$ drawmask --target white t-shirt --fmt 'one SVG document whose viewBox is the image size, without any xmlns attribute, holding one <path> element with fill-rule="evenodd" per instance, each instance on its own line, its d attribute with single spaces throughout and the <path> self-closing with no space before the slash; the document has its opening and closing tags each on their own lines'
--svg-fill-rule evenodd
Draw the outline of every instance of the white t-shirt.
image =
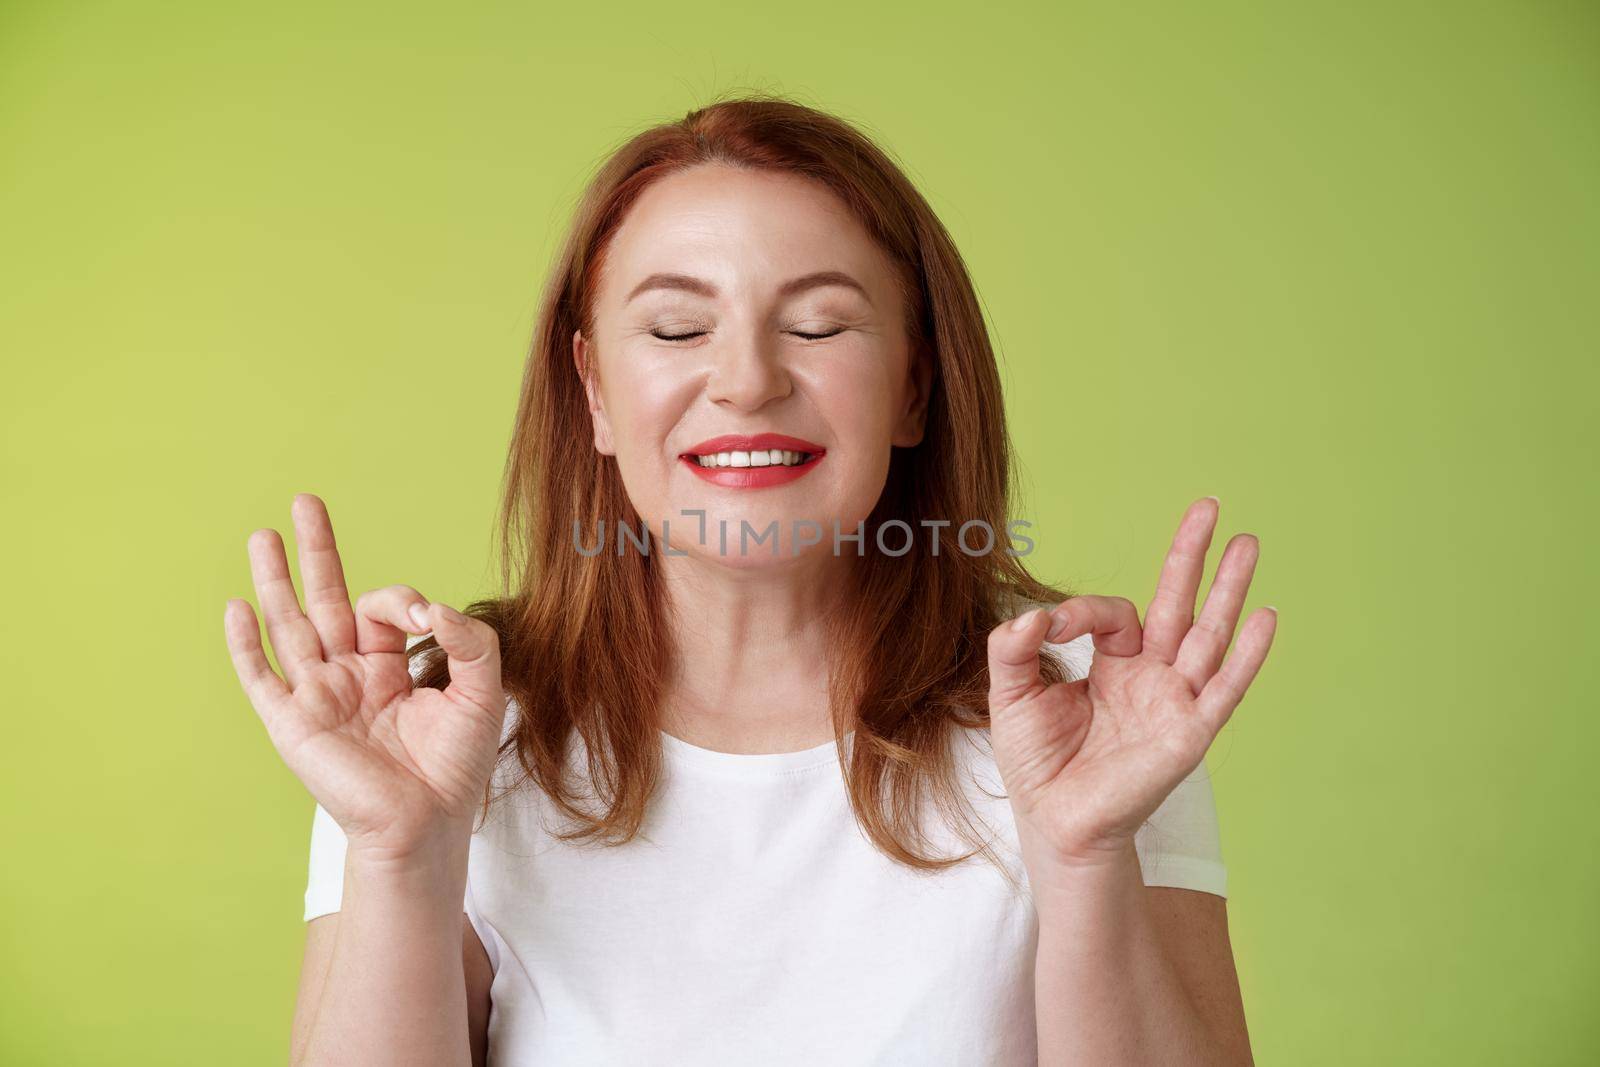
<svg viewBox="0 0 1600 1067">
<path fill-rule="evenodd" d="M 530 783 L 496 804 L 471 843 L 465 910 L 494 967 L 488 1041 L 490 1063 L 553 1067 L 601 1064 L 1033 1065 L 1036 1061 L 1033 979 L 1038 914 L 981 855 L 937 874 L 909 869 L 878 852 L 858 826 L 849 806 L 833 744 L 778 754 L 731 754 L 700 748 L 662 732 L 667 775 L 637 838 L 622 847 L 558 842 L 545 828 L 562 826 L 545 796 Z M 1226 894 L 1212 790 L 1203 763 L 1161 806 L 1135 840 L 1145 883 Z M 996 834 L 992 845 L 1026 888 L 1011 814 L 985 731 L 952 730 L 976 812 Z M 339 910 L 346 839 L 320 805 L 313 823 L 305 919 Z M 1055 647 L 1081 678 L 1094 650 L 1088 636 Z M 966 852 L 959 838 L 930 813 L 928 827 L 941 856 Z"/>
</svg>

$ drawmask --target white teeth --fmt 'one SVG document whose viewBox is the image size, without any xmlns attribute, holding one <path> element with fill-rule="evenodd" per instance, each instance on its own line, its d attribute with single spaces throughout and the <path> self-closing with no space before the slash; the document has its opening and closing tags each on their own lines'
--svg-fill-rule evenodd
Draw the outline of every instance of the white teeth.
<svg viewBox="0 0 1600 1067">
<path fill-rule="evenodd" d="M 801 464 L 810 458 L 810 454 L 791 450 L 770 449 L 772 450 L 723 452 L 696 456 L 695 460 L 700 466 L 708 468 L 727 467 L 736 467 L 793 466 Z"/>
</svg>

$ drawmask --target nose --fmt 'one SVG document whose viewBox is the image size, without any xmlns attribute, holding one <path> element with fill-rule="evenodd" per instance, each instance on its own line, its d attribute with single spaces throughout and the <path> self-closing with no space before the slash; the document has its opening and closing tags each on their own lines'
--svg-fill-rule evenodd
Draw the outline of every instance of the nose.
<svg viewBox="0 0 1600 1067">
<path fill-rule="evenodd" d="M 713 402 L 753 411 L 774 400 L 786 397 L 792 390 L 792 383 L 777 341 L 769 337 L 752 337 L 746 340 L 726 344 L 713 354 L 706 384 L 707 397 Z"/>
</svg>

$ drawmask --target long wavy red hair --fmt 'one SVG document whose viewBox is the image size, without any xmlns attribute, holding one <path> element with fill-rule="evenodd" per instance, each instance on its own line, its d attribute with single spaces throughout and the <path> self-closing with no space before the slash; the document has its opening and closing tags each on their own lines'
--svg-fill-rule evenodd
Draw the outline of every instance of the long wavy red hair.
<svg viewBox="0 0 1600 1067">
<path fill-rule="evenodd" d="M 502 594 L 466 607 L 499 633 L 505 688 L 521 712 L 500 753 L 519 767 L 515 788 L 532 781 L 573 824 L 561 837 L 621 844 L 635 836 L 663 771 L 657 709 L 672 650 L 654 558 L 639 551 L 582 555 L 572 547 L 574 524 L 586 532 L 622 517 L 640 527 L 614 461 L 592 448 L 590 414 L 569 345 L 576 329 L 592 337 L 592 304 L 604 249 L 631 206 L 652 181 L 705 162 L 791 172 L 824 184 L 850 207 L 901 270 L 910 340 L 933 355 L 934 371 L 924 438 L 915 448 L 895 448 L 884 492 L 866 524 L 869 547 L 879 524 L 898 518 L 919 531 L 921 519 L 984 520 L 996 534 L 997 550 L 974 556 L 919 536 L 902 557 L 870 552 L 855 558 L 848 607 L 825 621 L 831 649 L 830 699 L 842 770 L 854 812 L 867 836 L 888 856 L 919 869 L 940 869 L 989 850 L 955 777 L 948 731 L 988 726 L 986 635 L 1022 601 L 1056 602 L 1070 594 L 1033 579 L 1018 557 L 1002 552 L 1015 487 L 998 368 L 971 279 L 949 233 L 898 166 L 870 138 L 842 119 L 776 94 L 742 94 L 717 101 L 633 136 L 604 161 L 586 188 L 544 290 L 507 458 L 497 536 L 501 555 Z M 972 849 L 959 856 L 931 855 L 922 817 L 928 802 Z M 431 638 L 415 645 L 421 685 L 447 686 L 447 669 Z M 572 779 L 568 748 L 575 730 L 587 750 L 587 779 Z M 1046 680 L 1061 680 L 1061 663 L 1042 655 Z M 884 538 L 898 548 L 904 532 Z"/>
</svg>

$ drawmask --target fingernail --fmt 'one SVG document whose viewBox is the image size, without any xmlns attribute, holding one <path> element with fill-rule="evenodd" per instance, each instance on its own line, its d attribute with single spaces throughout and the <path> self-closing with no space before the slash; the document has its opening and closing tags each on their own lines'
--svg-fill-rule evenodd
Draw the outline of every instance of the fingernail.
<svg viewBox="0 0 1600 1067">
<path fill-rule="evenodd" d="M 1220 502 L 1218 497 L 1214 495 L 1210 495 L 1202 499 L 1208 499 L 1219 504 L 1220 507 Z"/>
<path fill-rule="evenodd" d="M 429 628 L 428 609 L 426 604 L 413 604 L 409 610 L 409 615 L 414 624 L 419 631 L 425 631 Z"/>
<path fill-rule="evenodd" d="M 1064 633 L 1070 620 L 1064 615 L 1059 617 L 1054 617 L 1053 623 L 1046 636 L 1047 642 L 1053 642 Z"/>
<path fill-rule="evenodd" d="M 1028 628 L 1042 612 L 1043 609 L 1036 608 L 1027 612 L 1015 619 L 1011 625 L 1011 629 L 1016 632 L 1022 632 Z"/>
</svg>

